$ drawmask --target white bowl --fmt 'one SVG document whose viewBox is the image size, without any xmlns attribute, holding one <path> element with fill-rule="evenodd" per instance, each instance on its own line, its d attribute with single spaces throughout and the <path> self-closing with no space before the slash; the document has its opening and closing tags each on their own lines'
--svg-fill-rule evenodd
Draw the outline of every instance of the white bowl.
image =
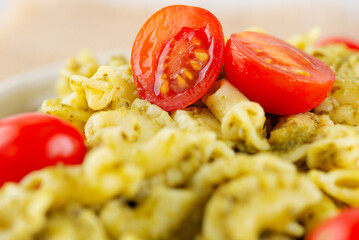
<svg viewBox="0 0 359 240">
<path fill-rule="evenodd" d="M 64 60 L 41 67 L 17 74 L 4 80 L 0 81 L 0 118 L 23 112 L 35 111 L 40 107 L 43 100 L 55 97 L 54 85 L 58 78 L 59 70 L 65 65 L 66 61 Z M 130 50 L 115 50 L 117 51 L 105 52 L 96 55 L 100 63 L 105 63 L 111 55 L 125 55 L 129 60 Z"/>
</svg>

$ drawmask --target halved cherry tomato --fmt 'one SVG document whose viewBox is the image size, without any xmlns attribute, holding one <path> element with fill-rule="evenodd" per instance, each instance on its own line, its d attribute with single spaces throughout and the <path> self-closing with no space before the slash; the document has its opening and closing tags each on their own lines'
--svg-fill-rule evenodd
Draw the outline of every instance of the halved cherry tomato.
<svg viewBox="0 0 359 240">
<path fill-rule="evenodd" d="M 226 45 L 224 60 L 224 66 L 226 75 L 230 82 L 240 90 L 244 94 L 253 101 L 258 102 L 264 109 L 267 112 L 280 115 L 286 115 L 304 112 L 308 111 L 318 106 L 328 95 L 332 88 L 335 78 L 334 73 L 327 65 L 310 55 L 279 39 L 264 33 L 252 32 L 244 32 L 232 34 Z"/>
<path fill-rule="evenodd" d="M 13 181 L 18 182 L 26 175 L 31 172 L 48 166 L 55 165 L 60 162 L 66 164 L 72 165 L 82 163 L 86 152 L 83 135 L 71 125 L 63 120 L 54 116 L 37 113 L 25 113 L 0 120 L 0 187 L 4 182 Z"/>
<path fill-rule="evenodd" d="M 345 210 L 337 216 L 322 223 L 317 227 L 307 236 L 306 240 L 359 240 L 359 209 L 349 209 Z"/>
<path fill-rule="evenodd" d="M 314 44 L 317 46 L 323 46 L 331 44 L 343 44 L 347 46 L 349 48 L 353 50 L 359 51 L 359 42 L 356 41 L 348 38 L 342 37 L 331 37 L 333 38 L 328 38 L 318 42 L 318 43 Z"/>
<path fill-rule="evenodd" d="M 168 111 L 174 110 L 185 107 L 195 102 L 205 94 L 211 87 L 215 81 L 221 69 L 223 62 L 224 38 L 221 24 L 213 14 L 206 10 L 201 8 L 182 5 L 173 5 L 161 9 L 148 19 L 139 32 L 136 38 L 132 49 L 131 62 L 134 80 L 140 97 L 149 101 L 159 106 Z"/>
</svg>

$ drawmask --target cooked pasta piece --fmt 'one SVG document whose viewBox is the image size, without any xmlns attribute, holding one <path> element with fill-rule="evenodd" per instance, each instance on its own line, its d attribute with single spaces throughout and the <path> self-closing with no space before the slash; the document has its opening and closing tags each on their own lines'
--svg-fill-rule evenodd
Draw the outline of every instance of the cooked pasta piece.
<svg viewBox="0 0 359 240">
<path fill-rule="evenodd" d="M 210 160 L 213 153 L 217 148 L 217 142 L 215 134 L 210 132 L 204 132 L 199 134 L 171 128 L 164 128 L 147 141 L 129 142 L 122 140 L 122 138 L 109 139 L 103 144 L 112 144 L 109 147 L 116 145 L 112 148 L 116 157 L 122 161 L 137 165 L 143 168 L 147 177 L 162 173 L 171 168 L 182 164 L 190 163 L 183 171 L 192 171 L 197 168 L 203 163 Z M 224 153 L 228 152 L 231 153 L 231 150 L 225 150 L 225 144 L 222 148 Z M 196 165 L 192 165 L 194 160 Z M 186 142 L 182 140 L 186 138 Z"/>
<path fill-rule="evenodd" d="M 90 51 L 84 50 L 79 53 L 79 56 L 69 59 L 66 65 L 60 72 L 60 77 L 56 85 L 56 91 L 58 96 L 61 97 L 65 96 L 69 94 L 73 91 L 70 86 L 70 77 L 73 75 L 81 75 L 89 78 L 93 76 L 98 69 L 99 65 L 96 59 Z"/>
<path fill-rule="evenodd" d="M 41 107 L 41 112 L 53 115 L 61 118 L 71 123 L 78 129 L 82 132 L 84 131 L 84 128 L 87 121 L 93 113 L 94 112 L 90 109 L 86 108 L 77 108 L 75 107 L 70 104 L 66 104 L 66 100 L 67 100 L 71 101 L 70 97 L 74 97 L 78 99 L 78 95 L 76 93 L 68 95 L 65 99 L 52 99 L 44 101 Z"/>
<path fill-rule="evenodd" d="M 9 240 L 31 240 L 34 234 L 41 230 L 46 221 L 46 213 L 52 203 L 53 197 L 46 192 L 42 191 L 33 191 L 24 189 L 17 185 L 11 184 L 5 184 L 0 190 L 0 239 Z"/>
<path fill-rule="evenodd" d="M 312 144 L 308 147 L 307 164 L 309 168 L 314 168 L 327 171 L 332 169 L 343 168 L 359 168 L 359 132 L 354 127 L 342 125 L 336 125 L 334 126 L 330 126 L 324 127 L 318 131 L 318 136 L 316 136 L 317 140 Z"/>
<path fill-rule="evenodd" d="M 300 213 L 306 208 L 319 202 L 321 198 L 321 194 L 312 182 L 304 176 L 290 173 L 276 173 L 262 172 L 264 173 L 249 175 L 235 179 L 219 187 L 210 199 L 206 206 L 203 225 L 202 240 L 242 240 L 257 240 L 263 231 L 273 231 L 285 233 L 297 237 L 303 235 L 304 229 L 295 222 Z"/>
<path fill-rule="evenodd" d="M 285 159 L 291 162 L 296 162 L 300 160 L 306 160 L 308 153 L 308 149 L 311 145 L 310 144 L 315 141 L 319 131 L 324 127 L 333 125 L 332 121 L 326 115 L 320 116 L 309 112 L 305 113 L 288 116 L 281 117 L 279 121 L 275 127 L 270 133 L 269 143 L 271 144 L 271 149 L 280 156 Z"/>
<path fill-rule="evenodd" d="M 322 172 L 317 170 L 311 170 L 309 173 L 309 177 L 325 192 L 330 196 L 351 206 L 358 207 L 359 205 L 359 169 L 343 169 L 339 170 L 333 170 L 327 173 Z"/>
<path fill-rule="evenodd" d="M 133 89 L 127 89 L 131 87 L 128 83 L 128 79 L 121 78 L 118 74 L 116 74 L 112 67 L 106 66 L 101 66 L 95 74 L 91 78 L 87 78 L 83 76 L 77 75 L 71 76 L 70 80 L 70 84 L 75 88 L 80 89 L 82 88 L 85 94 L 89 107 L 94 110 L 100 110 L 108 108 L 111 109 L 115 109 L 119 107 L 127 105 L 133 100 L 134 100 Z M 128 78 L 130 78 L 129 70 L 127 70 L 128 74 Z"/>
<path fill-rule="evenodd" d="M 307 143 L 311 143 L 316 135 L 319 128 L 323 126 L 329 125 L 333 125 L 329 119 L 325 116 L 319 116 L 309 112 L 305 113 L 281 117 L 278 123 L 270 134 L 269 143 L 271 144 L 271 148 L 275 151 L 282 151 L 291 150 L 296 147 Z"/>
<path fill-rule="evenodd" d="M 191 182 L 191 188 L 192 188 L 201 195 L 207 196 L 207 194 L 212 192 L 215 187 L 229 180 L 250 174 L 266 172 L 287 173 L 296 174 L 296 170 L 294 166 L 272 154 L 258 154 L 253 156 L 249 156 L 244 154 L 239 154 L 234 157 L 226 158 L 221 158 L 209 163 L 204 164 L 194 176 Z"/>
<path fill-rule="evenodd" d="M 48 215 L 46 223 L 42 230 L 37 234 L 36 233 L 35 239 L 40 240 L 62 240 L 66 239 L 79 240 L 110 240 L 106 233 L 104 228 L 94 210 L 87 208 L 85 208 L 77 204 L 68 204 L 65 208 L 61 208 L 55 211 L 51 211 Z"/>
<path fill-rule="evenodd" d="M 166 126 L 173 126 L 175 123 L 168 113 L 157 106 L 150 103 L 144 100 L 136 99 L 130 107 L 124 107 L 110 111 L 103 111 L 93 114 L 85 126 L 85 134 L 88 140 L 88 141 L 95 140 L 101 137 L 103 129 L 110 128 L 109 132 L 111 132 L 113 128 L 111 127 L 119 127 L 125 135 L 119 135 L 121 136 L 134 141 L 147 139 L 151 137 L 162 128 Z"/>
<path fill-rule="evenodd" d="M 131 207 L 126 202 L 119 200 L 113 200 L 108 202 L 100 214 L 100 218 L 107 230 L 113 238 L 118 238 L 125 234 L 134 234 L 144 239 L 175 239 L 172 234 L 176 229 L 181 227 L 181 226 L 191 214 L 197 205 L 196 204 L 197 198 L 195 194 L 189 190 L 174 189 L 158 187 L 160 188 L 153 189 L 148 196 L 140 202 Z"/>
<path fill-rule="evenodd" d="M 208 108 L 200 107 L 191 107 L 184 109 L 175 111 L 172 115 L 173 119 L 177 122 L 179 128 L 186 130 L 190 129 L 190 130 L 195 132 L 208 131 L 214 131 L 219 137 L 223 136 L 221 134 L 220 125 L 219 121 L 216 119 Z"/>
<path fill-rule="evenodd" d="M 242 151 L 255 152 L 262 150 L 269 150 L 269 145 L 265 136 L 265 128 L 264 130 L 265 118 L 264 111 L 259 104 L 250 101 L 240 92 L 226 80 L 221 80 L 216 82 L 212 90 L 215 93 L 210 93 L 202 99 L 214 115 L 221 123 L 221 130 L 223 138 L 234 141 L 238 149 Z"/>
<path fill-rule="evenodd" d="M 121 165 L 116 158 L 111 155 L 111 152 L 106 152 L 101 148 L 93 151 L 86 156 L 84 166 L 65 167 L 60 165 L 55 167 L 51 167 L 41 171 L 34 172 L 24 178 L 21 184 L 25 189 L 46 192 L 52 199 L 52 206 L 57 207 L 65 205 L 71 202 L 77 202 L 82 204 L 91 205 L 98 204 L 120 194 L 127 197 L 135 195 L 139 189 L 143 176 L 143 171 L 139 168 L 130 164 L 125 164 Z M 103 161 L 98 161 L 99 157 Z"/>
</svg>

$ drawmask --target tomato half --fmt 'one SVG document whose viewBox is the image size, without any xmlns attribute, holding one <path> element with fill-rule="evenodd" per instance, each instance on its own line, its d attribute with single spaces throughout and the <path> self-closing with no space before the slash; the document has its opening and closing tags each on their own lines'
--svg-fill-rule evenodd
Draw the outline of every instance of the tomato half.
<svg viewBox="0 0 359 240">
<path fill-rule="evenodd" d="M 359 51 L 359 42 L 356 41 L 348 38 L 342 37 L 331 37 L 318 42 L 318 43 L 314 44 L 317 46 L 323 46 L 331 44 L 343 44 L 347 46 L 349 48 L 353 50 Z"/>
<path fill-rule="evenodd" d="M 181 5 L 173 5 L 161 9 L 148 19 L 139 32 L 136 38 L 132 49 L 131 62 L 134 80 L 136 86 L 140 97 L 149 101 L 159 106 L 168 111 L 174 110 L 185 107 L 195 102 L 205 94 L 211 87 L 215 81 L 219 73 L 223 63 L 224 41 L 222 26 L 215 16 L 207 10 L 196 7 Z"/>
<path fill-rule="evenodd" d="M 70 165 L 82 163 L 86 152 L 83 135 L 71 125 L 63 120 L 54 116 L 37 113 L 25 113 L 0 120 L 0 187 L 4 182 L 13 181 L 18 182 L 26 175 L 31 172 L 48 166 L 55 165 L 59 162 Z"/>
<path fill-rule="evenodd" d="M 359 240 L 359 209 L 349 209 L 344 211 L 337 216 L 322 223 L 317 227 L 307 236 L 306 240 Z"/>
<path fill-rule="evenodd" d="M 267 112 L 280 115 L 286 115 L 304 112 L 308 111 L 318 106 L 328 95 L 332 88 L 335 79 L 334 72 L 324 63 L 310 55 L 279 39 L 264 33 L 252 32 L 247 31 L 245 32 L 232 34 L 227 43 L 224 56 L 224 66 L 226 75 L 230 82 L 251 100 L 259 103 L 264 109 Z"/>
</svg>

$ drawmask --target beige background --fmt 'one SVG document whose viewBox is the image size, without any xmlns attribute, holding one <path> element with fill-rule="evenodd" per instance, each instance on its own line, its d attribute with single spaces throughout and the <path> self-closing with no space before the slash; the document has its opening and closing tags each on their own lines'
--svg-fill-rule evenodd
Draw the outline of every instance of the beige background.
<svg viewBox="0 0 359 240">
<path fill-rule="evenodd" d="M 217 16 L 222 24 L 226 35 L 240 31 L 250 26 L 260 26 L 272 34 L 282 37 L 286 37 L 295 33 L 307 31 L 314 26 L 320 26 L 324 36 L 336 34 L 343 35 L 359 39 L 359 1 L 352 0 L 334 1 L 319 0 L 315 1 L 303 0 L 278 0 L 234 1 L 229 0 L 211 1 L 177 1 L 173 0 L 167 1 L 154 0 L 150 1 L 140 0 L 127 1 L 101 0 L 13 0 L 4 2 L 0 7 L 0 80 L 17 73 L 39 66 L 72 56 L 82 48 L 88 48 L 96 52 L 107 51 L 132 47 L 132 43 L 138 31 L 147 18 L 157 10 L 164 6 L 175 3 L 181 3 L 200 6 L 207 8 Z"/>
</svg>

